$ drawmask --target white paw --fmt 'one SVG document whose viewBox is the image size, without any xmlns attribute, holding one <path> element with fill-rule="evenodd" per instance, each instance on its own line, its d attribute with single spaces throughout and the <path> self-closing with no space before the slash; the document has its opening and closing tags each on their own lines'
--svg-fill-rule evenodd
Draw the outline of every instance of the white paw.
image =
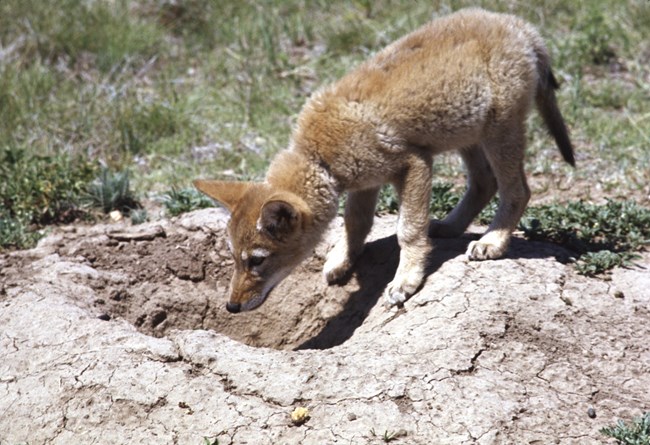
<svg viewBox="0 0 650 445">
<path fill-rule="evenodd" d="M 323 274 L 328 284 L 333 284 L 338 282 L 346 276 L 351 270 L 353 265 L 353 261 L 348 254 L 346 245 L 339 243 L 328 253 L 326 261 L 323 268 Z"/>
<path fill-rule="evenodd" d="M 506 252 L 507 246 L 500 245 L 484 242 L 480 240 L 478 241 L 472 241 L 469 245 L 466 254 L 470 260 L 476 260 L 480 261 L 483 260 L 496 259 L 501 257 Z"/>
<path fill-rule="evenodd" d="M 351 265 L 348 261 L 344 261 L 340 263 L 330 262 L 329 258 L 324 267 L 323 272 L 325 278 L 328 284 L 333 284 L 338 282 L 344 277 L 348 274 L 351 269 Z"/>
<path fill-rule="evenodd" d="M 406 301 L 407 295 L 402 289 L 398 288 L 393 288 L 392 284 L 393 283 L 389 284 L 384 293 L 384 299 L 385 305 L 390 307 L 403 304 Z"/>
<path fill-rule="evenodd" d="M 401 305 L 411 296 L 417 291 L 423 279 L 423 273 L 417 271 L 405 276 L 396 275 L 393 281 L 387 285 L 384 294 L 384 300 L 386 305 L 389 306 Z"/>
</svg>

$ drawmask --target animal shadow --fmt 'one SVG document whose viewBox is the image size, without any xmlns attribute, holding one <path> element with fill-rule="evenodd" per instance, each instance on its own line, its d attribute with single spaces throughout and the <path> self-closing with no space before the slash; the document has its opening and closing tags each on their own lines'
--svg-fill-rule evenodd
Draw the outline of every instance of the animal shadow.
<svg viewBox="0 0 650 445">
<path fill-rule="evenodd" d="M 399 247 L 396 235 L 367 243 L 363 253 L 357 261 L 353 272 L 345 278 L 348 282 L 355 275 L 359 289 L 351 293 L 342 310 L 330 320 L 320 332 L 297 347 L 296 350 L 309 349 L 328 349 L 342 344 L 350 338 L 358 327 L 364 322 L 372 308 L 379 302 L 386 286 L 393 278 L 399 262 Z M 570 262 L 574 253 L 560 246 L 550 243 L 534 241 L 513 237 L 505 258 L 520 259 L 552 258 L 561 263 Z M 429 276 L 441 267 L 448 260 L 464 254 L 470 241 L 480 238 L 480 234 L 466 233 L 460 237 L 447 239 L 439 238 L 433 239 L 433 249 L 427 260 L 425 276 Z"/>
<path fill-rule="evenodd" d="M 400 249 L 395 235 L 366 243 L 364 251 L 357 261 L 352 276 L 356 277 L 359 289 L 351 293 L 342 310 L 330 320 L 320 332 L 297 347 L 296 350 L 309 349 L 328 349 L 342 344 L 351 337 L 357 328 L 362 325 L 371 310 L 379 301 L 387 284 L 393 279 L 399 262 L 399 255 Z M 433 252 L 428 259 L 426 271 L 427 276 L 434 272 L 446 261 L 463 253 L 469 241 L 468 239 L 459 238 L 457 239 L 435 240 Z"/>
</svg>

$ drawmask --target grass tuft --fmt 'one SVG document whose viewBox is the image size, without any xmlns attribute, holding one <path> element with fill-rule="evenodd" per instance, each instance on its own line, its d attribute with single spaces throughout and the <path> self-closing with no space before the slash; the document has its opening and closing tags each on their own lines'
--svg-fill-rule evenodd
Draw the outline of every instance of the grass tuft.
<svg viewBox="0 0 650 445">
<path fill-rule="evenodd" d="M 99 176 L 88 186 L 86 198 L 89 205 L 93 207 L 98 208 L 105 213 L 109 213 L 114 210 L 118 210 L 124 213 L 130 213 L 132 210 L 140 207 L 131 190 L 128 170 L 120 172 L 113 172 L 106 168 L 102 168 Z"/>
</svg>

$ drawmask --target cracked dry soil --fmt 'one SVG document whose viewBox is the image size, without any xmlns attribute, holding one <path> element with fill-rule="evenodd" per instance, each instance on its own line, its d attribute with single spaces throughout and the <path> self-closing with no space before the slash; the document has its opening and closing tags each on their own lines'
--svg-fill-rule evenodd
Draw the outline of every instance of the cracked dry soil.
<svg viewBox="0 0 650 445">
<path fill-rule="evenodd" d="M 650 257 L 646 252 L 636 267 L 616 270 L 607 280 L 581 277 L 566 263 L 572 253 L 553 245 L 514 239 L 507 257 L 499 261 L 469 262 L 462 255 L 472 235 L 453 240 L 436 240 L 425 287 L 401 309 L 384 309 L 379 296 L 396 269 L 399 251 L 394 235 L 395 218 L 378 218 L 372 238 L 348 284 L 329 288 L 320 277 L 324 254 L 341 231 L 340 221 L 308 262 L 281 284 L 259 311 L 231 316 L 224 308 L 231 265 L 224 238 L 225 213 L 215 208 L 140 226 L 103 225 L 60 228 L 31 250 L 0 255 L 0 444 L 37 443 L 62 444 L 127 443 L 204 444 L 204 436 L 226 444 L 381 444 L 389 437 L 402 444 L 589 444 L 608 443 L 599 430 L 620 418 L 629 419 L 650 408 Z M 309 408 L 311 418 L 301 426 L 292 426 L 288 416 L 297 405 Z"/>
</svg>

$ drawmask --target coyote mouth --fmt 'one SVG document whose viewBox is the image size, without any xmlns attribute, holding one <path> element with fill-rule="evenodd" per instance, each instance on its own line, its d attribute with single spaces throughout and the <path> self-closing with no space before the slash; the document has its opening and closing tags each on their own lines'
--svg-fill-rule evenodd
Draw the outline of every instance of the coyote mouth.
<svg viewBox="0 0 650 445">
<path fill-rule="evenodd" d="M 257 296 L 243 304 L 242 303 L 241 310 L 243 312 L 251 311 L 262 305 L 266 300 L 271 291 L 273 290 L 274 286 L 264 292 L 257 295 Z"/>
<path fill-rule="evenodd" d="M 290 273 L 292 268 L 286 268 L 278 271 L 268 279 L 261 292 L 251 299 L 241 304 L 240 311 L 244 312 L 247 311 L 251 311 L 262 305 L 275 287 Z"/>
</svg>

